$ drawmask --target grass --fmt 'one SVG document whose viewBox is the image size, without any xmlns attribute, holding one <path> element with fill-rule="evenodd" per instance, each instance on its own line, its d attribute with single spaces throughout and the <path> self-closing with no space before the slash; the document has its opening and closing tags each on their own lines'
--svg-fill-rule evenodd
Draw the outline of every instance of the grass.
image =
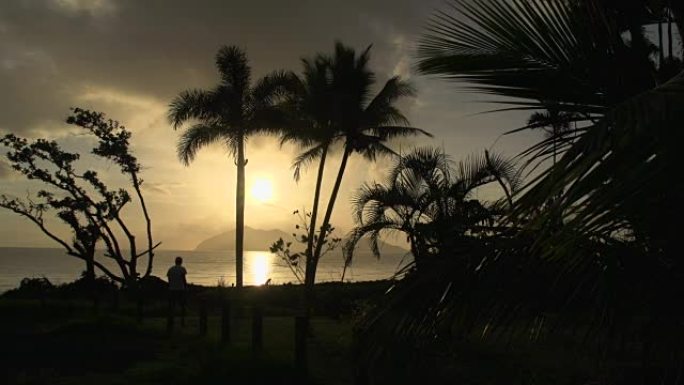
<svg viewBox="0 0 684 385">
<path fill-rule="evenodd" d="M 134 305 L 125 305 L 116 313 L 104 308 L 95 315 L 90 302 L 57 300 L 47 301 L 43 307 L 38 300 L 6 300 L 0 300 L 0 340 L 4 341 L 0 355 L 1 383 L 9 385 L 17 384 L 179 384 L 222 384 L 229 383 L 252 384 L 351 384 L 351 364 L 347 354 L 351 340 L 351 326 L 348 320 L 335 320 L 322 317 L 312 319 L 309 345 L 310 375 L 303 377 L 294 367 L 294 318 L 286 315 L 271 315 L 266 311 L 263 326 L 263 350 L 256 354 L 251 347 L 251 320 L 246 317 L 235 317 L 231 325 L 232 340 L 228 347 L 220 344 L 220 317 L 214 308 L 208 319 L 208 336 L 200 337 L 196 308 L 191 306 L 185 328 L 176 327 L 172 335 L 167 335 L 165 317 L 156 314 L 161 304 L 150 304 L 149 315 L 140 324 L 132 316 Z"/>
</svg>

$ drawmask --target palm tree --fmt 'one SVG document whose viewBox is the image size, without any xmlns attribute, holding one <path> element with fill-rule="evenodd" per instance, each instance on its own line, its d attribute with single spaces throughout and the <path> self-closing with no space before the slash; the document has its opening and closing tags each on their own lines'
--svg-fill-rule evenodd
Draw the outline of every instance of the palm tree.
<svg viewBox="0 0 684 385">
<path fill-rule="evenodd" d="M 681 345 L 669 343 L 681 339 L 682 315 L 664 293 L 683 292 L 681 277 L 684 270 L 678 248 L 679 229 L 666 224 L 678 222 L 684 214 L 684 181 L 681 176 L 681 130 L 684 120 L 684 74 L 680 64 L 675 75 L 661 80 L 649 42 L 641 40 L 640 9 L 621 9 L 625 2 L 589 0 L 452 0 L 450 11 L 436 13 L 419 49 L 419 69 L 424 73 L 461 81 L 474 91 L 491 96 L 506 109 L 541 110 L 552 104 L 560 112 L 574 115 L 578 127 L 555 138 L 548 138 L 526 152 L 535 162 L 557 151 L 557 163 L 537 174 L 518 197 L 513 218 L 524 227 L 512 230 L 512 236 L 493 240 L 489 248 L 467 252 L 478 256 L 471 266 L 458 264 L 458 258 L 449 259 L 430 273 L 401 285 L 371 321 L 370 333 L 388 329 L 396 337 L 416 336 L 433 339 L 437 328 L 455 326 L 448 314 L 459 314 L 459 330 L 486 338 L 542 331 L 548 341 L 557 330 L 583 334 L 585 342 L 603 354 L 595 360 L 605 362 L 615 358 L 615 348 L 635 329 L 646 331 L 628 352 L 647 367 L 646 358 L 658 352 L 664 370 L 662 378 L 681 376 Z M 675 26 L 683 31 L 682 2 L 667 2 Z M 551 196 L 560 196 L 549 210 L 539 210 Z M 560 229 L 552 225 L 559 214 L 565 221 Z M 628 2 L 643 7 L 645 0 Z M 554 334 L 563 340 L 563 332 Z"/>
<path fill-rule="evenodd" d="M 222 81 L 211 90 L 193 89 L 181 92 L 171 103 L 169 109 L 169 119 L 175 130 L 190 120 L 196 122 L 183 132 L 178 142 L 177 152 L 181 161 L 186 165 L 192 162 L 197 152 L 202 148 L 215 143 L 223 144 L 234 158 L 237 169 L 236 200 L 236 232 L 235 247 L 236 269 L 236 287 L 243 287 L 243 252 L 245 196 L 245 168 L 248 161 L 245 154 L 245 146 L 249 137 L 262 132 L 274 132 L 284 124 L 283 115 L 276 104 L 290 78 L 287 72 L 275 72 L 259 80 L 254 86 L 250 88 L 251 71 L 244 51 L 234 46 L 223 46 L 216 55 L 216 65 Z"/>
<path fill-rule="evenodd" d="M 312 208 L 309 218 L 305 255 L 305 281 L 308 295 L 313 286 L 313 279 L 311 275 L 315 270 L 313 251 L 314 246 L 318 238 L 327 236 L 328 232 L 315 233 L 318 215 L 321 191 L 327 156 L 336 139 L 337 134 L 332 123 L 332 112 L 333 104 L 328 58 L 322 55 L 318 55 L 312 59 L 302 59 L 303 69 L 302 77 L 293 76 L 289 89 L 289 100 L 290 122 L 289 129 L 284 131 L 281 136 L 281 143 L 294 142 L 304 151 L 296 157 L 293 165 L 295 181 L 300 181 L 303 168 L 318 160 L 318 168 Z"/>
<path fill-rule="evenodd" d="M 408 121 L 395 105 L 401 98 L 413 95 L 413 88 L 398 77 L 390 78 L 374 97 L 369 98 L 376 78 L 368 68 L 370 46 L 360 54 L 338 42 L 333 55 L 318 55 L 313 59 L 304 61 L 304 78 L 301 82 L 298 112 L 303 128 L 292 134 L 291 138 L 300 138 L 305 150 L 295 161 L 295 176 L 298 177 L 302 167 L 318 159 L 319 166 L 311 220 L 309 243 L 307 250 L 308 261 L 305 283 L 309 289 L 313 287 L 317 265 L 330 227 L 330 221 L 349 158 L 354 152 L 373 162 L 378 155 L 395 154 L 386 144 L 391 138 L 423 134 L 430 135 L 425 131 L 408 126 Z M 327 155 L 334 145 L 339 143 L 342 147 L 342 158 L 320 228 L 319 237 L 315 236 L 320 189 Z"/>
<path fill-rule="evenodd" d="M 401 156 L 390 170 L 386 183 L 373 183 L 362 186 L 353 200 L 357 227 L 352 231 L 345 249 L 348 259 L 352 258 L 353 249 L 363 236 L 369 236 L 373 253 L 379 258 L 378 240 L 383 232 L 402 232 L 407 236 L 417 269 L 433 258 L 448 256 L 458 243 L 467 242 L 468 238 L 494 231 L 493 222 L 503 211 L 507 198 L 486 204 L 472 197 L 477 188 L 493 183 L 506 183 L 505 196 L 519 188 L 518 174 L 512 163 L 499 156 L 474 156 L 466 159 L 453 168 L 448 157 L 438 148 L 417 148 L 410 153 Z"/>
<path fill-rule="evenodd" d="M 527 125 L 528 128 L 535 128 L 544 130 L 548 139 L 552 142 L 552 156 L 553 166 L 557 163 L 558 144 L 562 136 L 571 130 L 571 123 L 575 117 L 570 113 L 560 111 L 552 105 L 547 106 L 545 111 L 539 111 L 532 114 L 528 120 Z"/>
</svg>

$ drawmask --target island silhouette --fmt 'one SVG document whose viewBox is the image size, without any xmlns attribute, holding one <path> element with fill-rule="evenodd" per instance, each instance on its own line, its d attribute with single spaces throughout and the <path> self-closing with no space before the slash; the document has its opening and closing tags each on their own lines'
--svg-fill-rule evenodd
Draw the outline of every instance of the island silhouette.
<svg viewBox="0 0 684 385">
<path fill-rule="evenodd" d="M 287 240 L 292 240 L 292 234 L 278 229 L 263 230 L 245 226 L 245 233 L 244 246 L 245 250 L 269 250 L 271 244 L 280 238 Z M 235 235 L 235 229 L 230 230 L 206 239 L 198 244 L 193 251 L 222 251 L 234 249 Z M 403 248 L 383 241 L 379 241 L 380 250 L 382 254 L 393 255 L 403 255 L 409 251 Z M 357 252 L 362 254 L 371 253 L 370 244 L 368 240 L 364 239 L 357 245 Z M 333 251 L 336 253 L 342 253 L 341 247 Z"/>
</svg>

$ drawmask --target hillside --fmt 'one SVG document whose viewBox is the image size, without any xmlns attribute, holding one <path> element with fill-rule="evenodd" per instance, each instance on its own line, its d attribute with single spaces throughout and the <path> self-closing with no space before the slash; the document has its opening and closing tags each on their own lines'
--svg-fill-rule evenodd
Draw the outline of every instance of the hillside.
<svg viewBox="0 0 684 385">
<path fill-rule="evenodd" d="M 287 241 L 292 240 L 292 235 L 278 229 L 266 230 L 256 229 L 249 227 L 245 227 L 245 231 L 244 250 L 268 250 L 272 243 L 281 238 Z M 214 251 L 233 250 L 235 246 L 235 235 L 234 230 L 211 237 L 198 244 L 194 251 Z M 383 254 L 394 255 L 403 255 L 408 251 L 403 248 L 380 241 L 380 249 Z M 357 249 L 359 253 L 370 253 L 370 249 L 369 242 L 364 239 L 359 245 Z"/>
</svg>

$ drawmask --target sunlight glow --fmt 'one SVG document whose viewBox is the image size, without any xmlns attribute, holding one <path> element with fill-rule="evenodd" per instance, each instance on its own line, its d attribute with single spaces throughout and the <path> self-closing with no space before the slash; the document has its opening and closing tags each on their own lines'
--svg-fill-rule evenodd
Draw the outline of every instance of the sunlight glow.
<svg viewBox="0 0 684 385">
<path fill-rule="evenodd" d="M 254 183 L 251 189 L 251 194 L 254 199 L 260 202 L 268 202 L 272 200 L 273 196 L 273 187 L 271 181 L 267 179 L 257 179 Z"/>
<path fill-rule="evenodd" d="M 252 279 L 254 285 L 263 285 L 268 280 L 270 272 L 270 268 L 271 264 L 270 257 L 268 253 L 258 252 L 253 252 L 250 256 L 251 273 Z"/>
</svg>

